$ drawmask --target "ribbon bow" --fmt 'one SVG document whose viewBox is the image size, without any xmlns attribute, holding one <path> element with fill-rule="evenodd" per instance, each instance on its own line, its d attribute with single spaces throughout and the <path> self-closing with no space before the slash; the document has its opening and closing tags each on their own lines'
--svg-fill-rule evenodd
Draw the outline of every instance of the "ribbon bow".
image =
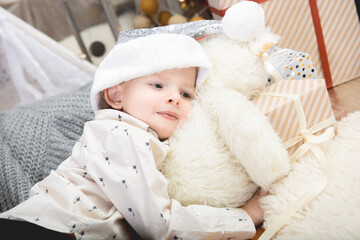
<svg viewBox="0 0 360 240">
<path fill-rule="evenodd" d="M 309 128 L 307 128 L 307 122 L 305 113 L 299 96 L 294 94 L 280 93 L 260 93 L 260 95 L 291 98 L 294 102 L 294 103 L 298 118 L 300 127 L 300 135 L 288 140 L 284 144 L 285 148 L 287 149 L 295 145 L 301 141 L 304 140 L 305 143 L 296 150 L 291 156 L 291 162 L 297 161 L 298 159 L 315 145 L 322 143 L 330 139 L 335 135 L 333 126 L 331 127 L 336 121 L 333 116 L 323 121 L 316 124 Z M 325 132 L 320 135 L 315 135 L 315 133 L 320 131 L 323 129 L 328 128 Z"/>
<path fill-rule="evenodd" d="M 324 190 L 328 184 L 329 178 L 328 174 L 329 168 L 325 155 L 319 144 L 323 143 L 332 138 L 335 134 L 333 125 L 336 121 L 333 116 L 321 122 L 316 124 L 309 128 L 307 126 L 306 116 L 299 96 L 292 94 L 270 93 L 260 93 L 260 95 L 264 95 L 278 97 L 286 97 L 291 98 L 294 102 L 300 126 L 300 135 L 293 138 L 285 142 L 284 144 L 287 149 L 295 145 L 301 141 L 305 143 L 299 147 L 290 157 L 292 163 L 296 161 L 308 151 L 311 150 L 314 155 L 318 160 L 325 174 L 324 178 L 310 189 L 306 194 L 293 203 L 283 212 L 277 218 L 265 231 L 260 237 L 259 240 L 269 240 L 296 212 L 308 203 Z M 314 134 L 325 128 L 327 128 L 323 133 L 319 135 Z"/>
</svg>

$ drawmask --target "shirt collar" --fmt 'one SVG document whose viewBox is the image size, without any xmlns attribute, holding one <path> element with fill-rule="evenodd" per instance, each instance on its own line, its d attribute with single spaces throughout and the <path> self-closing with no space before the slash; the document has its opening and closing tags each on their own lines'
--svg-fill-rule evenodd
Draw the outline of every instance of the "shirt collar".
<svg viewBox="0 0 360 240">
<path fill-rule="evenodd" d="M 95 119 L 98 120 L 106 120 L 110 119 L 122 121 L 139 128 L 154 135 L 157 139 L 158 138 L 158 134 L 152 129 L 149 126 L 149 125 L 142 121 L 124 112 L 118 110 L 112 109 L 101 109 L 103 110 L 98 110 L 95 114 Z"/>
</svg>

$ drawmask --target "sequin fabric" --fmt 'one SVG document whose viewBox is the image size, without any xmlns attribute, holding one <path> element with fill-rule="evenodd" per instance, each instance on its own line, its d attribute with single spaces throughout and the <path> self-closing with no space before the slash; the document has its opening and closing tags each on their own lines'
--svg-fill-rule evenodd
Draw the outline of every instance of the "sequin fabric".
<svg viewBox="0 0 360 240">
<path fill-rule="evenodd" d="M 200 20 L 202 21 L 197 21 L 178 24 L 174 24 L 165 26 L 150 28 L 139 29 L 131 30 L 124 30 L 120 32 L 118 38 L 117 43 L 124 43 L 130 40 L 149 35 L 154 34 L 165 33 L 169 33 L 182 34 L 198 39 L 210 35 L 218 34 L 222 33 L 222 22 L 217 20 Z"/>
</svg>

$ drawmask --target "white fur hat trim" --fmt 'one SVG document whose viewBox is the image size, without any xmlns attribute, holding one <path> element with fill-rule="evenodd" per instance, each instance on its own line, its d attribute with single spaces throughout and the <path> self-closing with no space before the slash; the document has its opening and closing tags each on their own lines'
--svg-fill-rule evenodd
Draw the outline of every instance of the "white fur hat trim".
<svg viewBox="0 0 360 240">
<path fill-rule="evenodd" d="M 225 15 L 222 20 L 224 33 L 229 37 L 233 39 L 236 39 L 242 42 L 248 42 L 253 41 L 257 34 L 263 31 L 265 27 L 265 14 L 263 9 L 258 3 L 250 1 L 243 1 L 234 5 L 227 10 Z"/>
<path fill-rule="evenodd" d="M 117 84 L 143 76 L 150 75 L 164 70 L 176 68 L 199 67 L 198 75 L 196 81 L 197 87 L 204 81 L 212 67 L 210 60 L 200 44 L 194 38 L 179 34 L 154 34 L 134 39 L 124 43 L 116 44 L 100 64 L 95 74 L 93 84 L 91 91 L 91 104 L 94 111 L 99 110 L 101 105 L 101 98 L 100 93 L 104 90 Z"/>
</svg>

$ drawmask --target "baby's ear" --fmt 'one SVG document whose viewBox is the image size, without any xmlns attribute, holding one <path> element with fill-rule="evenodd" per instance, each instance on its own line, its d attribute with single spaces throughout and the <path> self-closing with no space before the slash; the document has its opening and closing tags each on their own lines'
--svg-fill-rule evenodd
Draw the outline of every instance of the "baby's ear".
<svg viewBox="0 0 360 240">
<path fill-rule="evenodd" d="M 107 103 L 114 109 L 121 110 L 122 108 L 122 101 L 121 96 L 122 88 L 121 84 L 119 84 L 112 87 L 108 88 L 104 90 L 104 98 Z"/>
</svg>

